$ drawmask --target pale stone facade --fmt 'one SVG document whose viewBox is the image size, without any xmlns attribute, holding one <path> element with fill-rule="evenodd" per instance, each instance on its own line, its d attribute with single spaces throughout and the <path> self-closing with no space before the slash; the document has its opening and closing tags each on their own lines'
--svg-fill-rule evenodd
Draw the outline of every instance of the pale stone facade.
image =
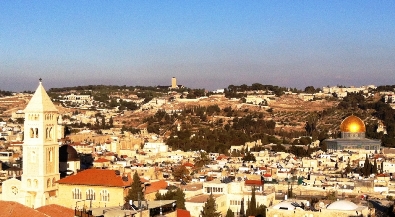
<svg viewBox="0 0 395 217">
<path fill-rule="evenodd" d="M 37 208 L 54 202 L 57 192 L 58 187 L 56 183 L 60 178 L 59 171 L 59 146 L 57 142 L 58 135 L 57 127 L 58 111 L 47 94 L 40 80 L 38 88 L 24 111 L 25 112 L 24 133 L 23 156 L 23 172 L 21 181 L 13 179 L 3 182 L 3 200 L 14 201 L 21 203 L 29 207 Z"/>
<path fill-rule="evenodd" d="M 107 207 L 118 206 L 124 204 L 124 197 L 126 196 L 128 189 L 123 187 L 96 186 L 92 185 L 77 185 L 59 184 L 58 200 L 58 204 L 61 204 L 63 206 L 74 209 L 76 207 L 79 209 L 84 207 L 89 208 Z M 76 202 L 85 200 L 84 202 L 78 203 Z"/>
</svg>

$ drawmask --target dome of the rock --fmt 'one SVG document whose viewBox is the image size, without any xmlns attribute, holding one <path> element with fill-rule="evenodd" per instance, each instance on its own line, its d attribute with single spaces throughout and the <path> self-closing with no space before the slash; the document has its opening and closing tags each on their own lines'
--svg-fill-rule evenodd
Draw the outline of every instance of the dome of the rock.
<svg viewBox="0 0 395 217">
<path fill-rule="evenodd" d="M 359 117 L 352 115 L 343 120 L 340 126 L 341 133 L 342 132 L 358 133 L 362 133 L 366 132 L 365 124 L 364 123 Z"/>
</svg>

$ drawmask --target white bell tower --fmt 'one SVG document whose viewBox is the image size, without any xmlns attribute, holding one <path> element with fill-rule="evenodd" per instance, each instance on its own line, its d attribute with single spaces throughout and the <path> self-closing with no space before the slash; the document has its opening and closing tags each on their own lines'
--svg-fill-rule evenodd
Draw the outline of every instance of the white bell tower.
<svg viewBox="0 0 395 217">
<path fill-rule="evenodd" d="M 24 133 L 23 155 L 23 159 L 22 190 L 26 192 L 25 205 L 30 207 L 37 208 L 51 203 L 50 198 L 52 196 L 56 196 L 58 188 L 56 182 L 60 179 L 59 168 L 59 146 L 57 142 L 58 134 L 57 128 L 58 112 L 45 90 L 40 79 L 39 85 L 30 101 L 24 111 L 25 112 Z"/>
</svg>

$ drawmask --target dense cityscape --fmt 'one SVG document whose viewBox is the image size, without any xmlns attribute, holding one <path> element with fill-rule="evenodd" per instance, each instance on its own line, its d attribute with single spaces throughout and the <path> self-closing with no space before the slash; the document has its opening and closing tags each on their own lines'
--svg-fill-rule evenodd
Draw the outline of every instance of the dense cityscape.
<svg viewBox="0 0 395 217">
<path fill-rule="evenodd" d="M 37 90 L 20 92 L 1 91 L 0 105 L 1 117 L 1 157 L 2 206 L 14 213 L 39 211 L 40 216 L 214 216 L 284 216 L 293 214 L 300 216 L 391 216 L 393 212 L 393 198 L 395 194 L 395 167 L 394 86 L 377 86 L 371 85 L 356 87 L 337 86 L 317 88 L 308 86 L 302 90 L 255 83 L 251 85 L 230 85 L 226 88 L 210 91 L 203 89 L 192 89 L 178 84 L 174 76 L 167 86 L 128 86 L 94 85 L 45 89 L 41 78 Z"/>
<path fill-rule="evenodd" d="M 318 217 L 395 217 L 395 1 L 348 1 L 284 0 L 280 1 L 206 0 L 173 1 L 137 0 L 40 1 L 0 1 L 0 217 Z"/>
</svg>

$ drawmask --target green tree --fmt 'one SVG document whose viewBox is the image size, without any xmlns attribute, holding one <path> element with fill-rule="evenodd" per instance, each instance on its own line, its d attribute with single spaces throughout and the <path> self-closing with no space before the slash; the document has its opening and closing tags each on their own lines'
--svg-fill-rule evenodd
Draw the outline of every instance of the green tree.
<svg viewBox="0 0 395 217">
<path fill-rule="evenodd" d="M 377 174 L 378 172 L 377 163 L 375 158 L 373 168 L 372 167 L 372 172 L 373 174 Z"/>
<path fill-rule="evenodd" d="M 255 163 L 256 159 L 255 157 L 251 152 L 247 152 L 245 156 L 244 156 L 242 160 L 245 161 L 254 161 Z"/>
<path fill-rule="evenodd" d="M 235 217 L 234 213 L 233 212 L 229 207 L 228 209 L 225 217 Z"/>
<path fill-rule="evenodd" d="M 181 165 L 178 166 L 175 166 L 173 169 L 172 175 L 173 175 L 174 180 L 178 181 L 182 180 L 181 179 L 185 181 L 186 180 L 186 176 L 190 175 L 188 170 L 185 166 Z"/>
<path fill-rule="evenodd" d="M 102 129 L 105 129 L 106 124 L 105 120 L 105 116 L 102 116 L 102 123 L 101 121 L 102 127 L 101 125 Z"/>
<path fill-rule="evenodd" d="M 131 184 L 131 188 L 130 188 L 126 197 L 125 196 L 125 201 L 131 201 L 129 200 L 138 201 L 139 199 L 144 200 L 145 200 L 144 198 L 143 187 L 139 177 L 136 171 L 133 176 L 133 183 Z"/>
<path fill-rule="evenodd" d="M 156 196 L 155 200 L 176 200 L 176 207 L 180 209 L 186 209 L 185 204 L 185 194 L 180 188 L 176 188 L 174 189 L 169 189 L 165 194 L 161 194 L 158 192 L 154 195 Z"/>
<path fill-rule="evenodd" d="M 362 169 L 362 172 L 365 177 L 369 176 L 372 172 L 372 166 L 370 162 L 367 153 L 366 155 L 364 165 Z"/>
<path fill-rule="evenodd" d="M 266 211 L 267 207 L 265 205 L 261 204 L 257 209 L 257 212 L 256 217 L 266 217 Z"/>
<path fill-rule="evenodd" d="M 314 86 L 308 86 L 306 87 L 305 87 L 304 91 L 306 92 L 304 93 L 308 93 L 312 94 L 316 92 L 316 88 L 315 90 Z"/>
<path fill-rule="evenodd" d="M 244 196 L 241 201 L 240 209 L 239 213 L 239 217 L 245 217 L 245 213 L 244 209 L 245 211 L 244 206 Z"/>
<path fill-rule="evenodd" d="M 95 126 L 98 127 L 100 126 L 99 117 L 97 115 L 96 119 Z"/>
<path fill-rule="evenodd" d="M 348 174 L 352 171 L 352 169 L 350 165 L 350 161 L 349 159 L 347 165 L 345 169 L 345 173 Z"/>
<path fill-rule="evenodd" d="M 109 126 L 112 127 L 113 127 L 113 119 L 114 118 L 110 117 L 109 122 Z"/>
<path fill-rule="evenodd" d="M 180 188 L 176 188 L 178 189 L 175 192 L 175 197 L 174 195 L 173 199 L 176 200 L 176 204 L 177 208 L 182 209 L 186 209 L 185 204 L 185 194 Z"/>
<path fill-rule="evenodd" d="M 200 156 L 194 159 L 195 163 L 195 165 L 194 166 L 198 168 L 204 167 L 206 165 L 210 163 L 210 159 L 207 153 L 208 152 L 200 151 L 199 150 Z"/>
<path fill-rule="evenodd" d="M 205 204 L 202 211 L 201 210 L 200 216 L 203 217 L 219 217 L 221 216 L 220 212 L 218 212 L 217 213 L 215 200 L 212 194 L 211 193 Z"/>
<path fill-rule="evenodd" d="M 326 198 L 328 200 L 332 201 L 336 201 L 337 199 L 337 195 L 338 197 L 337 192 L 338 191 L 331 191 L 327 193 Z"/>
<path fill-rule="evenodd" d="M 253 185 L 252 190 L 252 194 L 251 199 L 248 204 L 248 207 L 246 211 L 246 215 L 249 216 L 253 216 L 257 215 L 257 208 L 255 192 L 255 188 Z"/>
</svg>

